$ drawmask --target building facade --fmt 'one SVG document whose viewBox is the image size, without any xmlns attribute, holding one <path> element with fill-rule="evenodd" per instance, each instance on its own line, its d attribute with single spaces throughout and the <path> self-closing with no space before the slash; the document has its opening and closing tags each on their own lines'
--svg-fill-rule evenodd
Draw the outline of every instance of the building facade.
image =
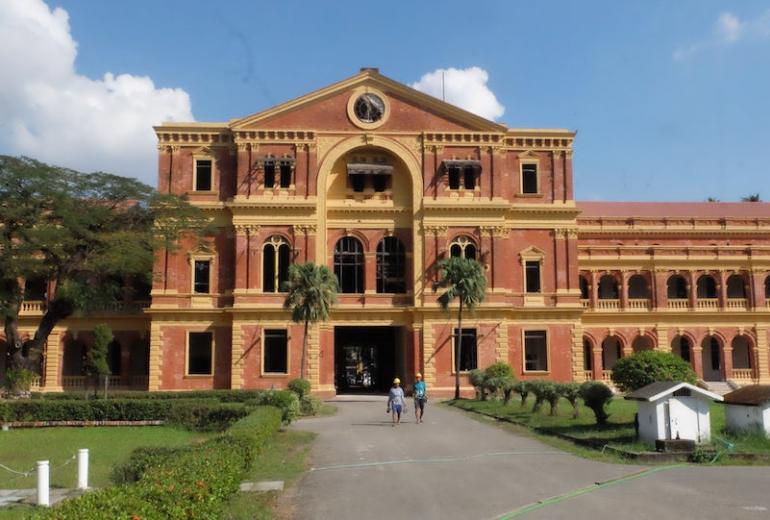
<svg viewBox="0 0 770 520">
<path fill-rule="evenodd" d="M 358 75 L 260 113 L 224 123 L 175 123 L 158 126 L 159 191 L 183 195 L 210 215 L 218 230 L 206 248 L 185 244 L 178 250 L 158 253 L 151 305 L 139 313 L 124 313 L 114 318 L 127 339 L 116 347 L 124 359 L 120 383 L 152 390 L 282 387 L 299 373 L 304 330 L 283 307 L 283 286 L 290 263 L 309 262 L 326 265 L 336 273 L 342 287 L 330 320 L 310 326 L 306 376 L 318 394 L 383 390 L 395 374 L 410 383 L 415 372 L 422 372 L 434 395 L 449 394 L 454 386 L 453 342 L 462 333 L 461 376 L 468 391 L 467 370 L 500 361 L 509 362 L 518 377 L 563 380 L 607 379 L 616 359 L 647 348 L 673 351 L 690 362 L 705 381 L 769 382 L 770 205 L 759 203 L 575 203 L 572 164 L 574 132 L 558 129 L 509 129 L 386 78 L 375 69 L 362 69 Z M 441 311 L 433 287 L 436 261 L 451 256 L 474 258 L 483 264 L 488 282 L 485 301 L 456 330 L 456 314 Z M 42 387 L 54 391 L 68 386 L 67 342 L 87 344 L 90 318 L 73 318 L 57 329 L 49 342 Z"/>
</svg>

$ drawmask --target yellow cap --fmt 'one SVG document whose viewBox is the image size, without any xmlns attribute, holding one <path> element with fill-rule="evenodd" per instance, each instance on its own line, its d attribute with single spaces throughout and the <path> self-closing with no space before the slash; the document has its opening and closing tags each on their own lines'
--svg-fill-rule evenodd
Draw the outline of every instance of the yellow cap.
<svg viewBox="0 0 770 520">
<path fill-rule="evenodd" d="M 422 376 L 422 374 L 418 372 L 417 374 L 416 372 L 416 377 L 419 378 L 423 377 Z"/>
<path fill-rule="evenodd" d="M 393 381 L 394 384 L 400 384 L 400 380 L 399 378 L 395 378 Z"/>
</svg>

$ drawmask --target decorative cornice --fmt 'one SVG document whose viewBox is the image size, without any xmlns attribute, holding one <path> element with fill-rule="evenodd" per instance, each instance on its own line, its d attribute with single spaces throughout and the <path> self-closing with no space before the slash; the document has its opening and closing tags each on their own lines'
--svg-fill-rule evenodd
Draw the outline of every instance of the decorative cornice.
<svg viewBox="0 0 770 520">
<path fill-rule="evenodd" d="M 498 226 L 479 226 L 479 231 L 482 233 L 486 233 L 498 238 L 504 238 L 509 236 L 510 229 L 505 226 L 496 225 Z"/>
<path fill-rule="evenodd" d="M 448 226 L 444 225 L 423 225 L 423 229 L 426 233 L 430 233 L 436 236 L 445 236 L 448 232 Z"/>
<path fill-rule="evenodd" d="M 246 234 L 247 232 L 253 234 L 259 232 L 260 228 L 260 225 L 252 224 L 236 224 L 233 226 L 237 234 Z"/>
<path fill-rule="evenodd" d="M 317 233 L 317 225 L 313 224 L 303 224 L 299 225 L 294 225 L 293 228 L 295 231 L 300 233 L 304 235 L 312 235 Z"/>
</svg>

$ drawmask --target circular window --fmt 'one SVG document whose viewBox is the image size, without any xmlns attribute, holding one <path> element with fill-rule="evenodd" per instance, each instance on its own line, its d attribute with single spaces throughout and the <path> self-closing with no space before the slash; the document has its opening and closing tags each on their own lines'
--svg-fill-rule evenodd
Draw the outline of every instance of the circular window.
<svg viewBox="0 0 770 520">
<path fill-rule="evenodd" d="M 381 98 L 377 95 L 372 93 L 364 93 L 357 98 L 354 104 L 354 113 L 359 120 L 364 123 L 375 123 L 382 119 L 385 113 L 385 104 Z"/>
</svg>

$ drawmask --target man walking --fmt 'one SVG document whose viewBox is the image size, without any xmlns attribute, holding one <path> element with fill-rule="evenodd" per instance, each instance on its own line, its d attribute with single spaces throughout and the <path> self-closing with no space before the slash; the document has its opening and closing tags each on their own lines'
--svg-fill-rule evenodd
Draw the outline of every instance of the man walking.
<svg viewBox="0 0 770 520">
<path fill-rule="evenodd" d="M 426 383 L 423 381 L 421 373 L 417 373 L 415 377 L 416 379 L 413 389 L 414 406 L 416 422 L 418 424 L 423 422 L 423 417 L 425 405 L 427 401 L 426 392 Z"/>
</svg>

